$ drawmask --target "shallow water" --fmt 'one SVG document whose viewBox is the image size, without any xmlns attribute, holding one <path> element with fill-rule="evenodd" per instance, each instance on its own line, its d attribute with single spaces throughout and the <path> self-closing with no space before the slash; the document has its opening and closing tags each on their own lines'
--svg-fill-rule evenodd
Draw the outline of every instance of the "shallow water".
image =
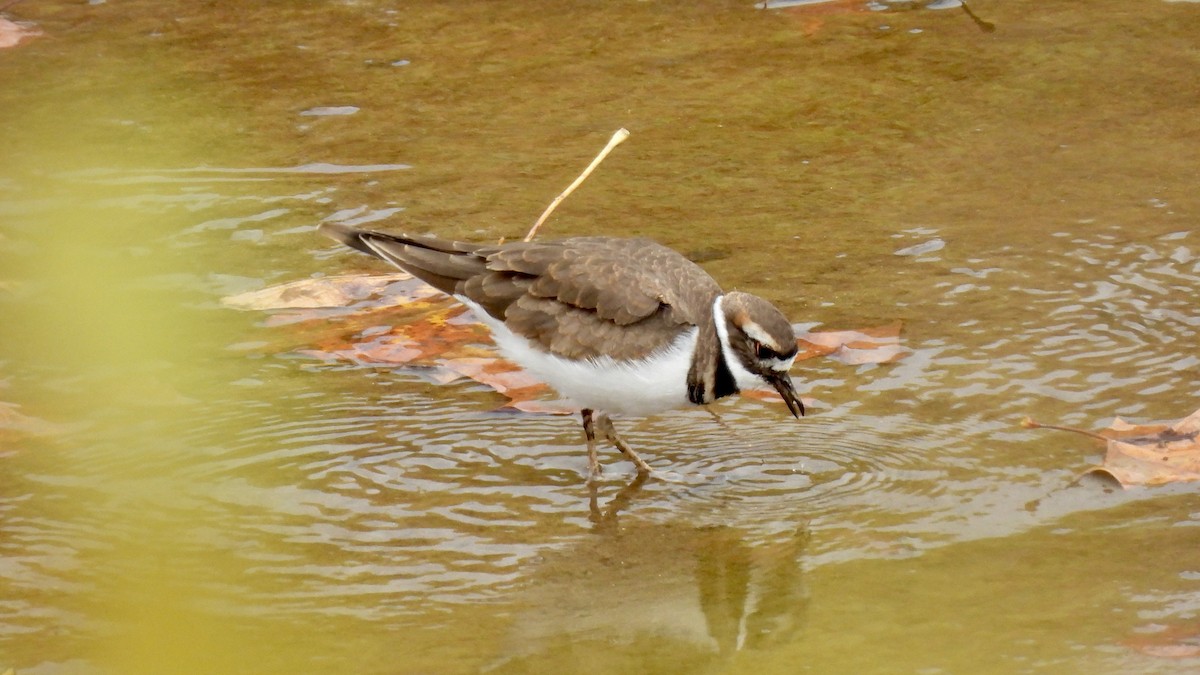
<svg viewBox="0 0 1200 675">
<path fill-rule="evenodd" d="M 0 672 L 293 672 L 326 667 L 348 672 L 1190 672 L 1196 668 L 1200 522 L 1194 485 L 1127 490 L 1078 477 L 1103 454 L 1090 440 L 1019 428 L 1021 417 L 1097 429 L 1117 416 L 1138 421 L 1176 419 L 1197 409 L 1200 167 L 1200 5 L 1102 2 L 1066 6 L 1011 1 L 970 6 L 997 29 L 988 34 L 959 10 L 755 11 L 749 3 L 269 3 L 237 8 L 190 3 L 24 4 L 11 8 L 47 34 L 0 54 L 0 132 L 7 155 L 0 173 L 0 401 L 22 407 L 0 419 Z M 621 429 L 649 461 L 680 479 L 633 484 L 629 465 L 608 454 L 606 481 L 589 491 L 579 425 L 571 418 L 500 413 L 498 396 L 475 384 L 432 385 L 420 372 L 318 360 L 302 352 L 328 326 L 280 325 L 220 305 L 226 295 L 308 276 L 382 269 L 316 235 L 316 223 L 332 218 L 483 240 L 518 237 L 619 126 L 634 133 L 549 220 L 547 234 L 647 234 L 696 257 L 724 284 L 768 296 L 805 327 L 858 328 L 901 320 L 909 356 L 886 366 L 803 360 L 793 371 L 811 414 L 797 423 L 780 406 L 747 398 L 718 405 L 725 427 L 702 410 L 621 422 Z"/>
</svg>

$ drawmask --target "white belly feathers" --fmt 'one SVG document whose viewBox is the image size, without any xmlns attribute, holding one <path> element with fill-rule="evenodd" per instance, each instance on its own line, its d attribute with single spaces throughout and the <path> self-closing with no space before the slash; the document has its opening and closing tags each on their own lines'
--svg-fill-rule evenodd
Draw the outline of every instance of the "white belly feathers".
<svg viewBox="0 0 1200 675">
<path fill-rule="evenodd" d="M 681 334 L 673 343 L 644 359 L 633 361 L 619 361 L 606 357 L 575 361 L 551 354 L 539 348 L 523 337 L 515 334 L 500 321 L 490 316 L 472 301 L 462 296 L 454 296 L 472 310 L 491 330 L 495 343 L 502 354 L 579 406 L 615 414 L 648 415 L 688 405 L 687 381 L 698 330 L 693 328 Z"/>
</svg>

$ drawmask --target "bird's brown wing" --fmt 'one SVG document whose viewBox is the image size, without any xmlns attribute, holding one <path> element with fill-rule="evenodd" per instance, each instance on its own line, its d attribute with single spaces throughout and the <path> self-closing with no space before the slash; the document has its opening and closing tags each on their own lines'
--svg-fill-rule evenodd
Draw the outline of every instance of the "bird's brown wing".
<svg viewBox="0 0 1200 675">
<path fill-rule="evenodd" d="M 519 242 L 487 246 L 445 240 L 434 237 L 384 233 L 325 223 L 320 231 L 346 245 L 389 261 L 446 293 L 465 296 L 512 330 L 560 357 L 591 358 L 607 354 L 618 360 L 641 359 L 692 326 L 711 328 L 711 305 L 721 289 L 705 271 L 678 253 L 651 240 L 602 237 L 584 237 L 542 242 Z"/>
<path fill-rule="evenodd" d="M 498 305 L 501 297 L 508 301 L 502 317 L 509 329 L 545 347 L 549 352 L 569 358 L 591 358 L 606 354 L 618 360 L 639 359 L 670 343 L 678 334 L 697 324 L 711 323 L 711 304 L 721 289 L 706 272 L 676 252 L 647 239 L 623 239 L 604 237 L 586 237 L 547 242 L 516 243 L 478 249 L 475 254 L 486 258 L 489 274 L 468 281 L 462 294 L 486 307 Z M 488 284 L 502 291 L 485 292 Z"/>
</svg>

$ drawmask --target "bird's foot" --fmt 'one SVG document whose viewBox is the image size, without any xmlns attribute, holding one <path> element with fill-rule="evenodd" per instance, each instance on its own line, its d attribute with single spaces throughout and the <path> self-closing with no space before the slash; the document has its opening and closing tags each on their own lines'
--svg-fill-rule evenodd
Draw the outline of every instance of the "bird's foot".
<svg viewBox="0 0 1200 675">
<path fill-rule="evenodd" d="M 601 481 L 603 477 L 603 467 L 597 460 L 596 462 L 590 461 L 594 458 L 589 457 L 589 462 L 587 484 L 593 485 Z"/>
</svg>

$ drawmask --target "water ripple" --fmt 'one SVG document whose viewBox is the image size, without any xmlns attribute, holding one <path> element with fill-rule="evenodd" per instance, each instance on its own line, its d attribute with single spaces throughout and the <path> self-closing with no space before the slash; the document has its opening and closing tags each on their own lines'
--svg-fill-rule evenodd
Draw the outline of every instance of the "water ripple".
<svg viewBox="0 0 1200 675">
<path fill-rule="evenodd" d="M 1174 238 L 1168 246 L 1081 240 L 1049 265 L 1058 272 L 1034 281 L 1016 265 L 987 265 L 988 284 L 1008 290 L 1000 300 L 1007 322 L 988 321 L 986 305 L 975 307 L 983 287 L 941 282 L 942 302 L 975 309 L 978 318 L 962 315 L 957 333 L 912 343 L 910 357 L 886 367 L 804 363 L 796 370 L 804 388 L 818 399 L 815 415 L 796 423 L 779 407 L 747 400 L 718 407 L 724 427 L 700 410 L 618 423 L 624 435 L 654 466 L 676 481 L 644 485 L 626 507 L 645 520 L 733 523 L 765 537 L 807 526 L 814 534 L 810 560 L 816 563 L 870 555 L 905 556 L 952 540 L 1004 534 L 1037 522 L 1028 509 L 1087 464 L 1085 459 L 1034 451 L 1042 443 L 1014 426 L 1016 416 L 1038 409 L 1090 424 L 1102 409 L 1140 410 L 1130 394 L 1168 393 L 1194 380 L 1197 355 L 1177 353 L 1180 342 L 1196 343 L 1189 284 L 1199 282 L 1191 254 Z M 585 505 L 583 444 L 576 420 L 487 413 L 485 401 L 462 399 L 484 391 L 465 386 L 436 389 L 427 397 L 410 394 L 302 402 L 266 415 L 239 437 L 237 456 L 219 460 L 219 472 L 287 468 L 286 481 L 240 482 L 230 494 L 260 493 L 251 503 L 270 508 L 278 522 L 267 530 L 295 547 L 294 557 L 261 570 L 296 578 L 295 602 L 334 584 L 346 571 L 303 563 L 317 546 L 368 559 L 358 574 L 359 592 L 370 593 L 369 575 L 377 575 L 378 591 L 402 587 L 453 602 L 486 599 L 512 586 L 524 565 L 590 526 Z M 631 476 L 629 464 L 607 450 L 605 492 Z"/>
</svg>

